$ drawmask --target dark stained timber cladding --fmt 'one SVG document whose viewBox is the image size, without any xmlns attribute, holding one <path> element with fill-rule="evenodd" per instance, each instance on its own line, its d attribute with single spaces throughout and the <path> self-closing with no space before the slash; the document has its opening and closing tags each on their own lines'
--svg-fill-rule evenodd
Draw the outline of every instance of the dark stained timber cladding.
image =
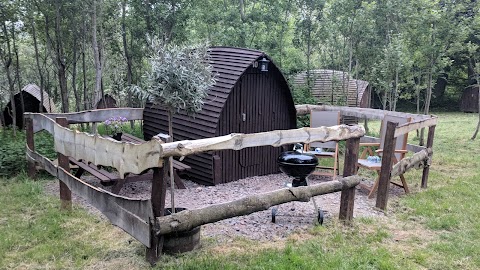
<svg viewBox="0 0 480 270">
<path fill-rule="evenodd" d="M 204 138 L 235 133 L 251 133 L 281 129 L 295 128 L 296 123 L 295 110 L 290 91 L 284 77 L 272 62 L 269 73 L 261 73 L 251 65 L 256 61 L 267 56 L 259 51 L 246 49 L 226 47 L 211 47 L 210 52 L 210 62 L 216 77 L 216 83 L 208 92 L 203 109 L 193 118 L 181 113 L 173 117 L 174 140 L 184 140 Z M 196 181 L 203 184 L 224 183 L 255 175 L 260 175 L 278 172 L 276 159 L 282 149 L 268 146 L 244 149 L 240 151 L 225 150 L 188 156 L 182 161 L 193 168 L 187 173 Z M 168 128 L 166 112 L 157 108 L 153 108 L 147 104 L 144 113 L 144 137 L 148 139 L 160 132 L 165 132 Z M 221 172 L 213 173 L 214 154 L 218 156 L 215 160 L 215 164 Z M 215 174 L 220 179 L 213 179 Z"/>
<path fill-rule="evenodd" d="M 246 133 L 253 133 L 278 129 L 286 129 L 295 128 L 295 113 L 293 104 L 288 87 L 280 73 L 276 68 L 266 74 L 259 73 L 257 69 L 249 68 L 244 74 L 232 91 L 221 115 L 217 135 L 223 135 L 235 132 Z M 238 151 L 229 150 L 219 151 L 215 153 L 221 157 L 222 179 L 215 182 L 228 182 L 255 175 L 261 175 L 278 172 L 278 168 L 276 160 L 282 149 L 269 146 L 249 148 Z M 244 122 L 242 114 L 246 114 Z"/>
</svg>

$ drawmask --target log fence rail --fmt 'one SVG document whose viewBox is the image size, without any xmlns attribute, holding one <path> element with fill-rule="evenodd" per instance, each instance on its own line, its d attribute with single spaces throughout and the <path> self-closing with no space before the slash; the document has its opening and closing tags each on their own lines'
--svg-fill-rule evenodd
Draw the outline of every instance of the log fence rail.
<svg viewBox="0 0 480 270">
<path fill-rule="evenodd" d="M 49 114 L 25 113 L 26 120 L 27 142 L 26 152 L 29 163 L 29 176 L 35 178 L 35 162 L 40 167 L 59 179 L 64 188 L 61 192 L 62 205 L 67 208 L 71 199 L 68 195 L 71 191 L 83 197 L 91 204 L 105 214 L 110 221 L 134 237 L 147 247 L 147 260 L 153 264 L 157 261 L 162 251 L 163 235 L 170 232 L 187 230 L 196 226 L 239 215 L 244 215 L 286 202 L 297 200 L 305 200 L 318 195 L 341 191 L 341 197 L 339 218 L 347 222 L 353 218 L 355 187 L 362 180 L 356 175 L 356 161 L 358 157 L 359 143 L 364 141 L 377 142 L 378 138 L 366 137 L 364 127 L 340 125 L 330 127 L 304 128 L 289 130 L 279 130 L 250 134 L 232 134 L 224 136 L 197 140 L 171 142 L 168 137 L 154 136 L 149 142 L 118 142 L 95 135 L 71 130 L 65 127 L 71 124 L 102 122 L 113 116 L 122 116 L 130 120 L 143 120 L 142 109 L 122 108 L 95 110 L 66 114 Z M 165 197 L 168 175 L 168 160 L 171 155 L 180 157 L 208 151 L 229 149 L 238 150 L 248 147 L 269 146 L 277 147 L 297 143 L 323 142 L 347 140 L 347 146 L 343 178 L 313 186 L 284 189 L 266 194 L 250 196 L 236 201 L 190 211 L 184 211 L 164 217 Z M 139 174 L 148 169 L 153 169 L 151 199 L 147 200 L 137 200 L 124 197 L 90 185 L 69 172 L 69 159 L 80 160 L 87 164 L 110 166 L 116 169 L 123 180 L 128 173 Z M 424 167 L 422 178 L 422 187 L 426 187 L 432 154 L 433 136 L 437 120 L 436 116 L 415 115 L 395 112 L 395 114 L 404 115 L 415 120 L 411 123 L 399 126 L 389 122 L 387 132 L 394 138 L 404 133 L 420 128 L 429 127 L 427 147 L 409 145 L 407 149 L 416 153 L 413 157 L 403 160 L 383 173 L 379 183 L 383 186 L 382 193 L 377 196 L 377 207 L 385 210 L 388 198 L 388 185 L 391 175 L 402 174 L 412 167 Z M 320 105 L 298 105 L 297 114 L 308 114 L 311 109 L 320 110 L 339 110 L 343 115 L 374 119 L 382 119 L 386 112 L 380 110 Z M 59 159 L 59 166 L 35 152 L 34 133 L 44 130 L 53 135 Z M 384 150 L 388 152 L 390 147 L 388 143 Z M 384 162 L 391 162 L 388 158 L 384 158 Z"/>
</svg>

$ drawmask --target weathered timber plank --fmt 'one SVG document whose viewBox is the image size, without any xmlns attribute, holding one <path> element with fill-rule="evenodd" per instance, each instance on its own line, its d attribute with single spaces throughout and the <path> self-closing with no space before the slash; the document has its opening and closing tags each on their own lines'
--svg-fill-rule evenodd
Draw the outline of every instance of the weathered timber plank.
<svg viewBox="0 0 480 270">
<path fill-rule="evenodd" d="M 57 176 L 57 166 L 47 158 L 33 151 L 27 146 L 26 147 L 26 152 L 27 158 L 35 162 L 37 162 L 40 167 L 49 173 L 53 176 Z"/>
<path fill-rule="evenodd" d="M 78 160 L 83 160 L 97 165 L 110 166 L 118 170 L 121 179 L 127 173 L 139 174 L 149 168 L 162 167 L 162 158 L 170 156 L 184 156 L 207 151 L 229 149 L 238 150 L 245 148 L 269 145 L 277 147 L 282 145 L 300 142 L 307 143 L 318 141 L 324 142 L 344 140 L 363 136 L 365 132 L 364 128 L 360 126 L 350 126 L 342 125 L 329 127 L 307 128 L 288 130 L 279 130 L 250 134 L 235 134 L 193 141 L 179 141 L 165 144 L 157 137 L 147 142 L 140 144 L 125 143 L 81 132 L 71 130 L 60 126 L 53 123 L 52 133 L 55 139 L 55 151 Z M 36 114 L 44 124 L 43 129 L 53 121 L 47 117 Z"/>
<path fill-rule="evenodd" d="M 369 136 L 364 136 L 360 138 L 360 143 L 380 143 L 380 138 L 373 137 Z"/>
<path fill-rule="evenodd" d="M 143 200 L 133 199 L 117 195 L 96 187 L 90 185 L 72 175 L 65 170 L 56 166 L 47 158 L 27 148 L 27 157 L 32 158 L 42 167 L 52 175 L 63 181 L 72 191 L 85 199 L 93 206 L 103 213 L 112 223 L 131 235 L 143 244 L 148 247 L 150 246 L 150 235 L 148 222 L 153 216 L 150 200 Z"/>
<path fill-rule="evenodd" d="M 202 209 L 186 210 L 170 215 L 156 218 L 160 226 L 158 230 L 157 234 L 162 235 L 175 232 L 187 231 L 198 226 L 237 216 L 246 215 L 259 211 L 266 210 L 275 205 L 293 201 L 300 201 L 307 202 L 314 196 L 331 193 L 354 187 L 359 184 L 362 178 L 358 176 L 350 176 L 342 179 L 322 183 L 317 185 L 281 189 L 276 191 L 248 196 L 238 200 L 230 202 L 208 206 Z"/>
<path fill-rule="evenodd" d="M 434 125 L 429 127 L 427 143 L 427 148 L 431 148 L 433 147 L 433 143 L 436 125 Z M 428 177 L 429 175 L 429 170 L 430 166 L 425 166 L 423 170 L 422 177 L 421 187 L 423 188 L 427 188 Z M 431 163 L 431 160 L 433 153 L 429 156 Z"/>
<path fill-rule="evenodd" d="M 72 191 L 85 199 L 88 203 L 92 205 L 104 214 L 110 221 L 112 223 L 131 235 L 143 244 L 148 247 L 150 246 L 150 227 L 148 222 L 134 213 L 140 213 L 146 216 L 147 212 L 151 212 L 151 205 L 149 200 L 130 200 L 118 197 L 113 194 L 98 188 L 92 186 L 75 177 L 62 168 L 59 168 L 57 177 L 69 187 Z"/>
<path fill-rule="evenodd" d="M 346 149 L 344 165 L 343 177 L 347 177 L 356 174 L 357 164 L 359 149 L 359 144 L 360 142 L 359 138 L 353 138 L 346 141 Z M 342 189 L 341 196 L 339 218 L 341 220 L 349 222 L 353 219 L 354 204 L 356 187 L 346 187 L 346 186 Z"/>
<path fill-rule="evenodd" d="M 161 143 L 154 139 L 142 144 L 136 144 L 120 142 L 106 138 L 66 129 L 56 125 L 54 129 L 55 147 L 56 151 L 60 152 L 77 160 L 82 160 L 90 162 L 96 165 L 110 166 L 116 168 L 122 180 L 126 173 L 130 173 L 139 174 L 147 169 L 162 166 L 161 157 Z"/>
<path fill-rule="evenodd" d="M 107 109 L 90 110 L 78 112 L 66 113 L 48 113 L 42 114 L 49 118 L 54 119 L 58 117 L 64 117 L 68 119 L 69 124 L 76 123 L 87 123 L 102 122 L 106 120 L 111 117 L 124 117 L 130 120 L 143 120 L 143 108 L 111 108 Z M 34 113 L 29 113 L 31 116 Z M 26 117 L 31 117 L 29 116 L 26 115 Z"/>
<path fill-rule="evenodd" d="M 387 122 L 387 126 L 385 134 L 385 141 L 383 149 L 381 168 L 379 176 L 378 189 L 377 193 L 376 206 L 378 208 L 385 210 L 388 202 L 389 189 L 390 181 L 390 176 L 393 160 L 394 152 L 395 154 L 396 137 L 394 137 L 395 130 L 399 123 L 393 122 Z"/>
<path fill-rule="evenodd" d="M 419 152 L 425 149 L 426 149 L 426 147 L 412 144 L 407 144 L 406 149 L 407 151 L 415 153 Z M 380 139 L 375 137 L 368 136 L 364 136 L 360 138 L 360 143 L 380 143 Z"/>
<path fill-rule="evenodd" d="M 416 120 L 412 122 L 406 123 L 397 127 L 395 133 L 395 137 L 397 137 L 407 133 L 411 131 L 417 130 L 426 127 L 428 127 L 436 125 L 438 121 L 438 117 L 432 117 L 434 118 Z"/>
<path fill-rule="evenodd" d="M 26 118 L 25 121 L 26 138 L 26 142 L 27 148 L 34 150 L 35 149 L 34 140 L 33 124 L 33 120 L 31 119 Z M 28 167 L 28 175 L 30 178 L 35 179 L 36 175 L 36 173 L 35 162 L 27 159 Z"/>
<path fill-rule="evenodd" d="M 408 170 L 412 168 L 419 169 L 424 167 L 424 165 L 425 161 L 429 159 L 433 152 L 431 148 L 428 148 L 416 153 L 411 157 L 405 158 L 401 160 L 393 166 L 391 173 L 391 177 L 393 177 L 401 175 L 408 171 Z"/>
<path fill-rule="evenodd" d="M 44 114 L 37 113 L 33 113 L 25 112 L 24 115 L 26 119 L 32 119 L 33 121 L 33 132 L 35 133 L 39 131 L 45 130 L 51 134 L 54 134 L 54 127 L 56 124 L 54 120 L 45 116 Z"/>
<path fill-rule="evenodd" d="M 291 130 L 280 130 L 250 134 L 233 134 L 219 137 L 190 141 L 180 141 L 162 144 L 161 140 L 153 139 L 142 144 L 124 143 L 96 136 L 74 131 L 57 126 L 54 127 L 55 150 L 78 160 L 85 160 L 98 165 L 110 166 L 116 168 L 122 179 L 125 173 L 132 173 L 139 174 L 148 168 L 162 167 L 161 158 L 171 156 L 184 156 L 214 150 L 230 149 L 239 150 L 244 148 L 268 145 L 277 146 L 299 142 L 307 143 L 317 141 L 344 140 L 350 138 L 363 136 L 365 132 L 362 126 L 350 126 L 342 125 L 330 127 L 306 128 Z"/>
<path fill-rule="evenodd" d="M 226 149 L 239 150 L 250 147 L 263 146 L 271 145 L 275 147 L 300 142 L 304 143 L 317 142 L 338 141 L 353 138 L 358 138 L 364 135 L 366 130 L 361 126 L 355 126 L 340 125 L 329 127 L 305 128 L 286 130 L 278 130 L 267 132 L 248 134 L 233 134 L 217 137 L 190 141 L 188 140 L 162 144 L 163 150 L 162 156 L 184 156 L 209 151 L 222 150 Z"/>
<path fill-rule="evenodd" d="M 72 208 L 72 198 L 71 191 L 68 187 L 63 181 L 59 180 L 59 189 L 61 204 L 61 208 L 67 210 L 71 210 Z M 68 156 L 66 156 L 61 153 L 57 152 L 58 167 L 68 170 L 70 169 L 69 160 Z M 68 127 L 68 122 L 66 118 L 62 118 L 60 117 L 55 119 L 57 124 L 63 127 Z"/>
<path fill-rule="evenodd" d="M 407 118 L 411 118 L 415 120 L 432 118 L 428 115 L 413 114 L 401 112 L 387 111 L 376 109 L 365 108 L 351 107 L 340 106 L 322 105 L 316 105 L 304 104 L 302 105 L 296 105 L 297 115 L 304 115 L 309 114 L 311 110 L 336 111 L 340 111 L 343 116 L 350 116 L 359 118 L 376 119 L 383 119 L 386 114 Z"/>
</svg>

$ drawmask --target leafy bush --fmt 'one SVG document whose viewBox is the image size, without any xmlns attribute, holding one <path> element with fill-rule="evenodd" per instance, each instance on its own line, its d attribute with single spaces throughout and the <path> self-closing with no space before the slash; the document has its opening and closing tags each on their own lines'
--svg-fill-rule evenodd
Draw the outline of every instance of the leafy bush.
<svg viewBox="0 0 480 270">
<path fill-rule="evenodd" d="M 24 131 L 17 131 L 17 136 L 13 137 L 13 131 L 9 129 L 0 132 L 0 176 L 10 176 L 15 175 L 25 170 L 27 164 L 25 151 L 26 139 L 26 135 Z M 51 135 L 46 132 L 40 132 L 35 135 L 35 150 L 41 154 L 51 159 L 56 159 L 56 153 L 54 149 L 53 138 Z"/>
<path fill-rule="evenodd" d="M 212 72 L 212 66 L 208 63 L 209 57 L 208 48 L 208 44 L 184 45 L 180 46 L 172 44 L 165 44 L 160 40 L 155 38 L 151 40 L 151 46 L 152 52 L 149 59 L 150 69 L 146 74 L 143 82 L 144 86 L 140 89 L 134 87 L 132 90 L 156 104 L 164 106 L 170 111 L 178 110 L 176 111 L 185 110 L 188 114 L 193 114 L 200 111 L 204 103 L 204 99 L 207 95 L 207 89 L 215 84 L 214 74 Z"/>
<path fill-rule="evenodd" d="M 25 154 L 25 132 L 17 132 L 17 137 L 13 137 L 13 131 L 9 130 L 1 133 L 0 138 L 0 176 L 10 176 L 15 174 L 21 171 L 25 170 L 26 165 Z"/>
<path fill-rule="evenodd" d="M 312 96 L 310 89 L 307 85 L 301 86 L 295 86 L 291 85 L 290 87 L 292 92 L 292 95 L 294 102 L 295 105 L 306 104 L 317 104 L 317 103 L 316 99 Z M 297 127 L 306 127 L 310 126 L 310 122 L 308 114 L 304 116 L 297 116 Z"/>
</svg>

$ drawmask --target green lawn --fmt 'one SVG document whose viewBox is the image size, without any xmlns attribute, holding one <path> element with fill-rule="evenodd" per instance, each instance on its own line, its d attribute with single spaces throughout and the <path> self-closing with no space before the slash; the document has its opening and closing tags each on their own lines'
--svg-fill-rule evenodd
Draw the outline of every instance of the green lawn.
<svg viewBox="0 0 480 270">
<path fill-rule="evenodd" d="M 390 198 L 387 218 L 357 218 L 352 226 L 345 226 L 337 222 L 332 222 L 323 227 L 313 228 L 308 234 L 292 236 L 284 242 L 260 243 L 239 239 L 227 244 L 219 244 L 204 238 L 203 249 L 177 257 L 164 256 L 157 268 L 176 269 L 480 269 L 480 158 L 480 139 L 473 142 L 469 140 L 474 130 L 478 116 L 474 114 L 450 113 L 441 113 L 436 131 L 433 163 L 431 168 L 428 189 L 420 190 L 421 171 L 409 172 L 406 176 L 412 190 L 412 195 Z M 141 244 L 103 219 L 87 213 L 84 209 L 76 208 L 70 213 L 60 211 L 58 198 L 46 195 L 42 188 L 52 178 L 33 182 L 22 173 L 16 177 L 0 179 L 0 269 L 70 269 L 142 269 L 149 268 L 144 259 L 144 250 Z M 416 142 L 412 132 L 409 141 Z"/>
</svg>

